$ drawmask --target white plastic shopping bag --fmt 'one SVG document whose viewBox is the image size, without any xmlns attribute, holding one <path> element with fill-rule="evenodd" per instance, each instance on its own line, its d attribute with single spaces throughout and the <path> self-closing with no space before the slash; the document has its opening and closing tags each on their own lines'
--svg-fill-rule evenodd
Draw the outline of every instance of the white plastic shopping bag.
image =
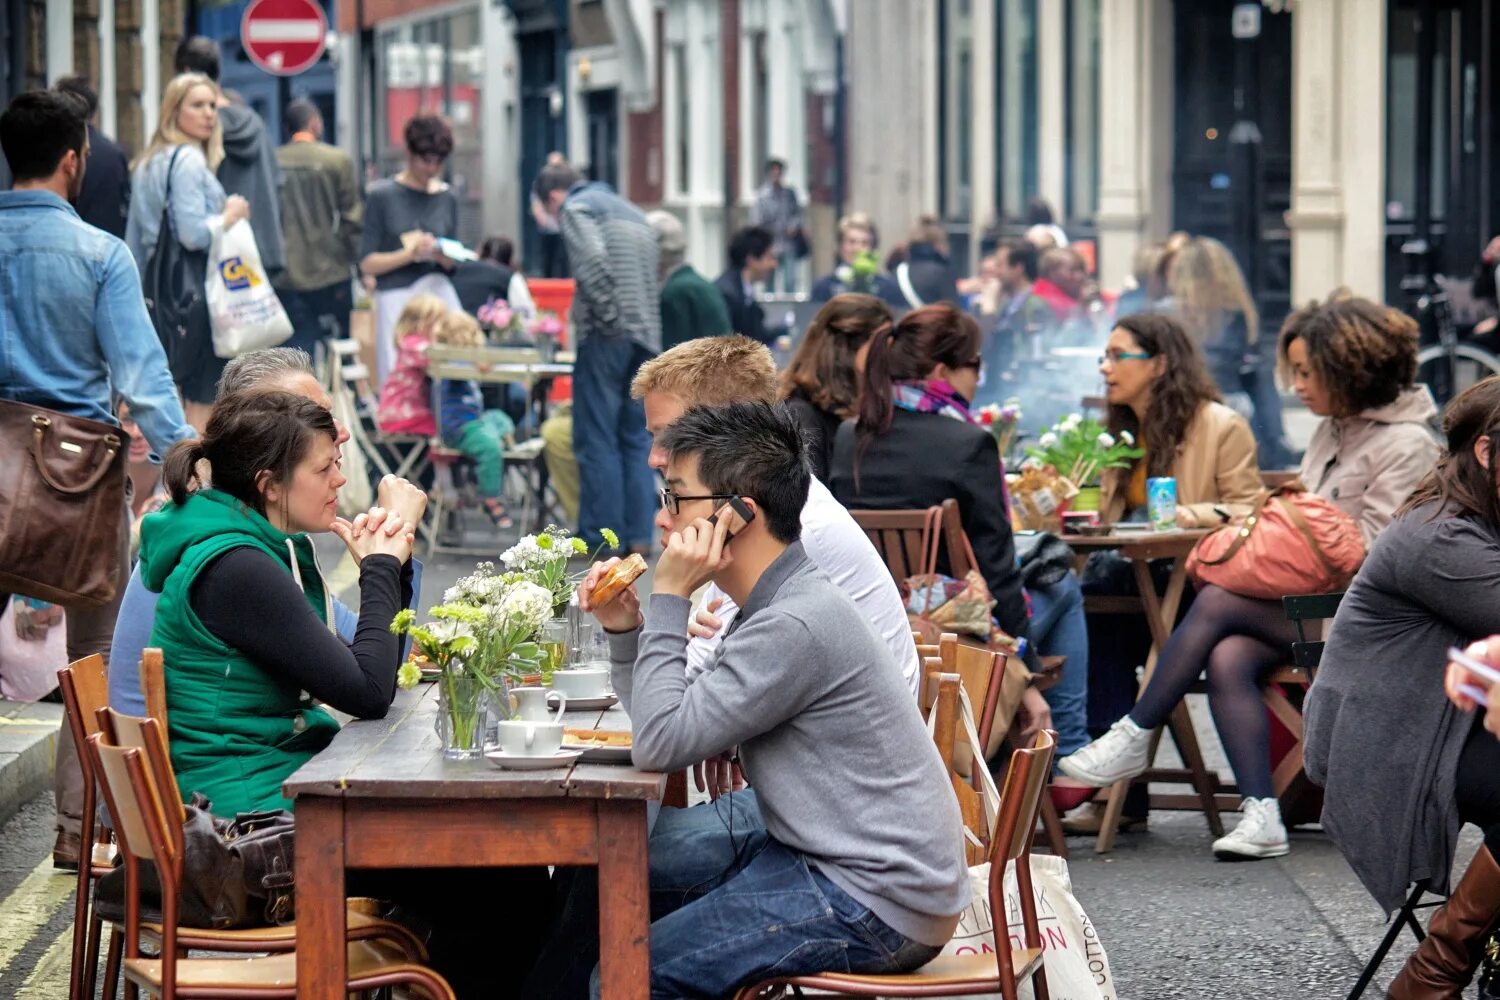
<svg viewBox="0 0 1500 1000">
<path fill-rule="evenodd" d="M 34 702 L 48 695 L 58 686 L 57 671 L 67 664 L 65 610 L 59 607 L 14 594 L 5 604 L 0 616 L 0 696 L 12 701 Z"/>
<path fill-rule="evenodd" d="M 213 237 L 206 278 L 207 297 L 215 354 L 221 358 L 232 358 L 249 352 L 279 345 L 292 336 L 293 326 L 264 270 L 249 222 L 241 219 L 224 231 L 221 216 L 210 220 L 209 224 Z"/>
<path fill-rule="evenodd" d="M 1073 894 L 1067 862 L 1056 856 L 1032 855 L 1030 859 L 1031 879 L 1049 997 L 1053 1000 L 1117 1000 L 1106 954 L 1094 926 Z M 969 867 L 971 898 L 950 941 L 943 947 L 942 955 L 991 954 L 995 947 L 993 914 L 989 893 L 991 865 L 987 862 Z M 1024 949 L 1025 934 L 1014 861 L 1008 864 L 1003 883 L 1005 918 L 1011 950 Z M 980 768 L 981 790 L 986 821 L 992 833 L 998 818 L 1000 794 L 986 768 Z M 960 713 L 963 730 L 973 747 L 981 746 L 968 693 L 960 688 Z M 1035 994 L 1029 981 L 1021 985 L 1017 995 L 1024 1000 L 1032 1000 Z M 1000 994 L 972 995 L 965 1000 L 1001 1000 Z M 977 845 L 978 839 L 966 828 L 965 836 Z M 934 728 L 936 711 L 928 720 L 929 732 Z"/>
</svg>

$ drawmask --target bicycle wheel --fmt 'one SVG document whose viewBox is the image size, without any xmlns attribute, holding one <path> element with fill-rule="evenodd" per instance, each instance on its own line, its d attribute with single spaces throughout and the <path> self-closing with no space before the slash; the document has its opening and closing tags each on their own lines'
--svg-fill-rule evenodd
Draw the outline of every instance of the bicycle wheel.
<svg viewBox="0 0 1500 1000">
<path fill-rule="evenodd" d="M 1455 396 L 1479 381 L 1492 375 L 1500 375 L 1500 358 L 1483 349 L 1466 343 L 1453 346 L 1451 358 L 1442 345 L 1431 345 L 1419 351 L 1417 381 L 1428 385 L 1439 406 L 1444 406 Z"/>
</svg>

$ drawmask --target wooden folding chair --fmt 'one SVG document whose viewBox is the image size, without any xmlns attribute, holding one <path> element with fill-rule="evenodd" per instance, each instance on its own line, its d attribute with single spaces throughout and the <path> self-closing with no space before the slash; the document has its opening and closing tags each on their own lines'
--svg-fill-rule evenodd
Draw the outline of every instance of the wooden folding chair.
<svg viewBox="0 0 1500 1000">
<path fill-rule="evenodd" d="M 180 798 L 176 776 L 171 764 L 167 736 L 156 719 L 129 716 L 104 707 L 98 711 L 99 730 L 110 745 L 142 751 L 153 789 L 161 800 L 166 821 L 181 826 L 188 818 Z M 182 955 L 195 951 L 235 953 L 282 953 L 296 950 L 296 926 L 289 923 L 266 927 L 231 929 L 214 929 L 181 927 L 177 928 L 177 947 Z M 428 951 L 417 936 L 401 925 L 373 916 L 372 900 L 351 900 L 347 919 L 348 941 L 380 941 L 409 960 L 424 963 Z M 165 937 L 162 923 L 142 922 L 142 939 L 160 950 Z M 111 971 L 117 970 L 120 954 L 115 945 L 122 935 L 112 934 L 110 959 Z"/>
<path fill-rule="evenodd" d="M 967 555 L 959 539 L 946 529 L 946 524 L 957 523 L 959 512 L 957 502 L 949 498 L 940 506 L 923 509 L 893 510 L 850 510 L 850 514 L 870 539 L 897 583 L 926 571 L 927 554 L 923 544 L 930 539 L 932 531 L 943 531 L 943 546 L 949 561 L 950 575 L 961 577 L 969 568 Z"/>
<path fill-rule="evenodd" d="M 102 937 L 102 922 L 91 906 L 94 882 L 112 869 L 111 858 L 112 840 L 108 830 L 98 821 L 96 779 L 92 762 L 81 750 L 89 736 L 98 731 L 97 712 L 107 705 L 108 695 L 106 668 L 102 656 L 95 654 L 74 662 L 57 671 L 68 722 L 76 746 L 80 748 L 79 759 L 84 781 L 83 809 L 85 842 L 90 845 L 89 853 L 80 857 L 77 879 L 69 992 L 70 1000 L 92 1000 L 95 994 L 99 949 Z M 113 994 L 113 981 L 108 981 L 107 994 Z"/>
<path fill-rule="evenodd" d="M 1000 811 L 992 842 L 989 899 L 994 925 L 994 953 L 946 955 L 911 973 L 888 975 L 833 973 L 779 977 L 740 989 L 735 1000 L 751 1000 L 789 989 L 800 997 L 804 988 L 842 996 L 937 997 L 999 992 L 1006 1000 L 1015 1000 L 1020 984 L 1031 980 L 1036 1000 L 1049 1000 L 1030 867 L 1031 844 L 1055 751 L 1055 736 L 1049 730 L 1038 734 L 1033 746 L 1017 750 L 1012 756 L 1001 792 Z M 1023 948 L 1012 950 L 1005 917 L 1004 875 L 1009 862 L 1014 862 L 1023 929 Z"/>
<path fill-rule="evenodd" d="M 143 749 L 114 746 L 102 732 L 89 736 L 85 752 L 91 755 L 111 815 L 115 821 L 124 859 L 127 885 L 123 967 L 130 999 L 139 988 L 168 1000 L 180 997 L 207 1000 L 238 1000 L 297 997 L 295 952 L 250 958 L 192 959 L 179 957 L 183 944 L 178 932 L 177 920 L 183 865 L 183 837 L 181 823 L 175 821 L 180 809 L 163 800 Z M 348 945 L 349 992 L 406 984 L 433 1000 L 454 1000 L 454 994 L 442 977 L 380 941 L 361 941 Z M 153 861 L 162 890 L 161 958 L 143 958 L 140 948 L 143 931 L 139 894 L 141 861 Z"/>
</svg>

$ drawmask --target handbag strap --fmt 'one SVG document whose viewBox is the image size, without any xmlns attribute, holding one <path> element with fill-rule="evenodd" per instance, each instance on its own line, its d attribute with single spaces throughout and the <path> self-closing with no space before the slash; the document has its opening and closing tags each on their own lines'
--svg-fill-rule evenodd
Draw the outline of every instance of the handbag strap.
<svg viewBox="0 0 1500 1000">
<path fill-rule="evenodd" d="M 1294 501 L 1283 499 L 1279 505 L 1287 514 L 1293 525 L 1307 542 L 1309 547 L 1329 576 L 1336 579 L 1344 574 L 1335 568 L 1323 551 L 1303 513 Z"/>
<path fill-rule="evenodd" d="M 1256 501 L 1250 513 L 1243 524 L 1237 528 L 1222 528 L 1217 530 L 1234 530 L 1237 536 L 1219 557 L 1212 559 L 1200 558 L 1199 563 L 1204 566 L 1216 566 L 1227 562 L 1235 556 L 1248 540 L 1255 527 L 1261 519 L 1265 507 L 1275 494 L 1268 492 L 1262 494 Z"/>
<path fill-rule="evenodd" d="M 941 536 L 941 507 L 934 506 L 927 509 L 924 514 L 922 550 L 924 555 L 924 561 L 922 565 L 922 572 L 927 578 L 927 584 L 924 594 L 922 615 L 926 616 L 931 610 L 937 563 L 938 549 Z"/>
<path fill-rule="evenodd" d="M 68 495 L 77 495 L 91 492 L 109 471 L 113 463 L 113 459 L 119 448 L 119 439 L 115 437 L 106 438 L 103 443 L 105 452 L 101 461 L 85 481 L 77 486 L 71 487 L 61 484 L 54 478 L 42 453 L 44 441 L 52 425 L 52 419 L 42 414 L 32 414 L 33 430 L 31 451 L 34 462 L 41 477 L 53 490 Z"/>
</svg>

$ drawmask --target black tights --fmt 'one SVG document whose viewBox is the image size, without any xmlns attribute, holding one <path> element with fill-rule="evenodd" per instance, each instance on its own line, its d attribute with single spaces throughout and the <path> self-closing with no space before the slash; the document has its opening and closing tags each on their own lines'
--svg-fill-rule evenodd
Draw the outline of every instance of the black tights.
<svg viewBox="0 0 1500 1000">
<path fill-rule="evenodd" d="M 1500 739 L 1483 729 L 1483 711 L 1482 707 L 1473 722 L 1458 762 L 1455 790 L 1460 821 L 1475 825 L 1484 831 L 1485 843 L 1491 854 L 1500 859 Z"/>
<path fill-rule="evenodd" d="M 1139 727 L 1151 730 L 1165 723 L 1174 709 L 1206 669 L 1213 718 L 1242 795 L 1265 799 L 1273 795 L 1269 742 L 1269 723 L 1261 693 L 1261 678 L 1269 670 L 1289 661 L 1290 644 L 1297 639 L 1294 626 L 1286 619 L 1280 602 L 1242 597 L 1212 585 L 1203 588 L 1161 652 L 1148 685 L 1129 714 Z"/>
</svg>

